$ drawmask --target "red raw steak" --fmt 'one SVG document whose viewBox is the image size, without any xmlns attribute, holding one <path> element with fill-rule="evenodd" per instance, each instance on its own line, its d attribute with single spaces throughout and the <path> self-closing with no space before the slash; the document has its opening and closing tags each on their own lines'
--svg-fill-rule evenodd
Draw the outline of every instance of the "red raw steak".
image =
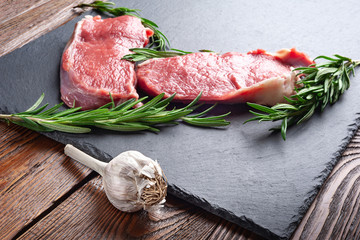
<svg viewBox="0 0 360 240">
<path fill-rule="evenodd" d="M 110 92 L 116 104 L 131 98 L 139 98 L 135 88 L 136 78 L 134 64 L 128 61 L 120 59 L 125 55 L 131 53 L 128 49 L 146 46 L 153 31 L 143 26 L 140 19 L 136 17 L 124 15 L 119 17 L 113 18 L 103 19 L 99 16 L 94 17 L 88 16 L 78 22 L 71 38 L 66 46 L 63 54 L 60 72 L 61 86 L 61 97 L 67 106 L 80 106 L 84 109 L 90 109 L 102 106 L 110 101 L 109 92 Z"/>
<path fill-rule="evenodd" d="M 295 84 L 298 78 L 292 69 L 299 66 L 307 66 L 313 63 L 304 53 L 301 53 L 294 49 L 283 49 L 274 54 L 270 54 L 263 50 L 258 50 L 250 52 L 246 54 L 231 52 L 220 55 L 214 53 L 202 52 L 194 53 L 176 57 L 153 59 L 148 60 L 138 66 L 137 71 L 138 85 L 150 95 L 157 95 L 164 92 L 166 97 L 176 93 L 175 100 L 188 101 L 192 100 L 202 91 L 202 96 L 201 100 L 207 102 L 221 102 L 228 103 L 253 102 L 261 104 L 272 105 L 284 101 L 284 96 L 290 96 L 293 92 Z"/>
</svg>

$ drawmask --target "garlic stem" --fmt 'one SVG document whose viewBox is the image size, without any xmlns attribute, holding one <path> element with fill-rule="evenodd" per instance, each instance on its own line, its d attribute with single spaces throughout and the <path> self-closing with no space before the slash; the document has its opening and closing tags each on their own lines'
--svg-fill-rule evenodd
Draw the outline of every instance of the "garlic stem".
<svg viewBox="0 0 360 240">
<path fill-rule="evenodd" d="M 72 145 L 71 144 L 67 144 L 64 149 L 64 153 L 68 156 L 75 160 L 92 169 L 97 172 L 102 176 L 104 176 L 104 170 L 107 164 L 94 158 L 87 154 L 81 151 Z"/>
</svg>

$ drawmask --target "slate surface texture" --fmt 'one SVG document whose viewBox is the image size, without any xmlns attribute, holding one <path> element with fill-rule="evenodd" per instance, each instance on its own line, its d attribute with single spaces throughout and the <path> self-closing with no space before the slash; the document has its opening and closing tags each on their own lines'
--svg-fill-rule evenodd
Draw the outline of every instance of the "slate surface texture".
<svg viewBox="0 0 360 240">
<path fill-rule="evenodd" d="M 60 133 L 51 133 L 46 135 L 64 144 L 71 143 L 103 161 L 108 161 L 121 152 L 132 149 L 137 150 L 161 163 L 170 185 L 169 192 L 270 239 L 286 239 L 290 237 L 326 177 L 331 170 L 358 125 L 360 78 L 354 76 L 350 90 L 338 102 L 321 114 L 317 114 L 307 123 L 289 129 L 286 142 L 282 140 L 280 134 L 272 134 L 267 130 L 276 123 L 242 123 L 251 116 L 244 104 L 217 107 L 215 113 L 233 112 L 230 116 L 231 125 L 223 130 L 191 127 L 187 125 L 162 128 L 160 133 L 114 133 L 109 131 L 95 130 L 90 134 L 77 135 Z M 280 0 L 242 1 L 234 0 L 220 1 L 202 0 L 164 1 L 158 0 L 152 1 L 115 1 L 117 6 L 141 9 L 141 15 L 156 22 L 175 48 L 191 51 L 209 49 L 223 53 L 230 51 L 245 52 L 259 48 L 274 52 L 282 48 L 295 47 L 311 56 L 339 54 L 354 58 L 360 57 L 360 41 L 358 24 L 360 20 L 360 5 L 355 1 L 310 1 Z M 59 83 L 59 67 L 62 51 L 76 24 L 84 15 L 13 52 L 0 58 L 0 111 L 10 113 L 26 110 L 44 91 L 46 100 L 51 106 L 60 102 Z"/>
</svg>

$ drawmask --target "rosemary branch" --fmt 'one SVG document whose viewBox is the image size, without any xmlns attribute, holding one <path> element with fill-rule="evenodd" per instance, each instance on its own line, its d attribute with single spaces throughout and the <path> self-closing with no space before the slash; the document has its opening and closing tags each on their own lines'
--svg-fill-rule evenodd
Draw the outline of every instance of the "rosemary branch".
<svg viewBox="0 0 360 240">
<path fill-rule="evenodd" d="M 324 110 L 328 104 L 333 104 L 338 101 L 339 97 L 350 87 L 350 75 L 354 73 L 354 68 L 360 64 L 360 61 L 354 61 L 349 58 L 338 55 L 334 55 L 334 57 L 319 56 L 313 60 L 321 59 L 325 60 L 325 63 L 317 64 L 313 64 L 307 67 L 301 67 L 294 69 L 301 78 L 297 85 L 298 87 L 294 89 L 296 93 L 288 98 L 284 97 L 288 103 L 283 103 L 277 104 L 273 107 L 269 107 L 253 103 L 246 103 L 251 107 L 261 112 L 249 111 L 256 116 L 244 122 L 257 121 L 282 121 L 281 126 L 277 128 L 271 128 L 270 131 L 281 131 L 282 138 L 286 141 L 286 136 L 287 128 L 292 125 L 301 123 L 307 120 L 314 114 L 316 110 L 324 111 Z"/>
<path fill-rule="evenodd" d="M 157 132 L 160 130 L 155 126 L 163 124 L 177 124 L 182 121 L 194 126 L 209 127 L 225 126 L 230 123 L 224 119 L 231 112 L 216 116 L 203 117 L 216 106 L 214 105 L 200 113 L 189 115 L 201 105 L 197 103 L 201 96 L 201 93 L 189 104 L 183 108 L 168 110 L 166 108 L 174 98 L 175 94 L 163 100 L 164 94 L 160 94 L 147 102 L 139 108 L 132 108 L 137 104 L 146 100 L 147 96 L 137 100 L 133 99 L 128 100 L 120 105 L 116 106 L 112 98 L 110 103 L 96 109 L 92 110 L 81 111 L 81 107 L 67 109 L 60 111 L 59 109 L 64 103 L 60 103 L 46 110 L 48 104 L 39 107 L 44 98 L 43 93 L 33 106 L 24 112 L 12 114 L 0 114 L 0 120 L 13 123 L 39 132 L 58 131 L 72 133 L 86 133 L 91 131 L 91 127 L 96 127 L 116 131 L 129 132 L 147 130 Z"/>
<path fill-rule="evenodd" d="M 158 29 L 158 25 L 150 20 L 145 18 L 140 17 L 138 11 L 141 11 L 137 9 L 132 9 L 121 7 L 112 7 L 116 4 L 112 2 L 95 1 L 90 4 L 82 4 L 75 6 L 81 8 L 90 7 L 103 13 L 107 13 L 115 17 L 117 16 L 128 15 L 136 17 L 140 19 L 144 27 L 152 29 L 154 33 L 150 38 L 150 43 L 149 47 L 154 47 L 154 49 L 161 50 L 165 51 L 170 45 L 169 41 L 165 35 Z"/>
</svg>

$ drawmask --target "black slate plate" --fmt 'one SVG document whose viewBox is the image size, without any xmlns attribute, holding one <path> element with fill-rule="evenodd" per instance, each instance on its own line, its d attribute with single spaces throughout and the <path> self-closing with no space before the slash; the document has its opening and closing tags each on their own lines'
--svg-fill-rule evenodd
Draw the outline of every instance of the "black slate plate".
<svg viewBox="0 0 360 240">
<path fill-rule="evenodd" d="M 215 112 L 220 113 L 232 110 L 229 120 L 233 123 L 225 130 L 199 128 L 183 125 L 163 128 L 158 135 L 150 132 L 125 134 L 99 130 L 87 135 L 76 135 L 60 133 L 45 134 L 61 143 L 72 143 L 94 156 L 107 161 L 123 151 L 131 149 L 138 150 L 161 163 L 170 184 L 170 193 L 201 207 L 270 239 L 289 238 L 324 180 L 336 162 L 341 152 L 358 126 L 359 99 L 360 83 L 357 77 L 352 79 L 351 87 L 336 105 L 329 108 L 324 113 L 315 115 L 311 120 L 302 125 L 289 129 L 287 142 L 283 142 L 279 134 L 271 134 L 266 130 L 275 124 L 242 123 L 250 117 L 246 105 L 218 106 Z M 155 21 L 172 42 L 172 47 L 192 51 L 199 49 L 211 49 L 219 52 L 234 51 L 245 52 L 259 48 L 274 51 L 286 47 L 296 47 L 314 57 L 321 54 L 328 55 L 337 53 L 354 58 L 360 56 L 358 27 L 360 6 L 354 1 L 280 1 L 230 1 L 191 0 L 181 1 L 128 1 L 116 1 L 118 6 L 142 9 L 142 16 Z M 0 111 L 10 113 L 26 110 L 44 91 L 45 101 L 53 105 L 60 102 L 59 85 L 59 65 L 62 52 L 78 18 L 0 59 Z"/>
</svg>

